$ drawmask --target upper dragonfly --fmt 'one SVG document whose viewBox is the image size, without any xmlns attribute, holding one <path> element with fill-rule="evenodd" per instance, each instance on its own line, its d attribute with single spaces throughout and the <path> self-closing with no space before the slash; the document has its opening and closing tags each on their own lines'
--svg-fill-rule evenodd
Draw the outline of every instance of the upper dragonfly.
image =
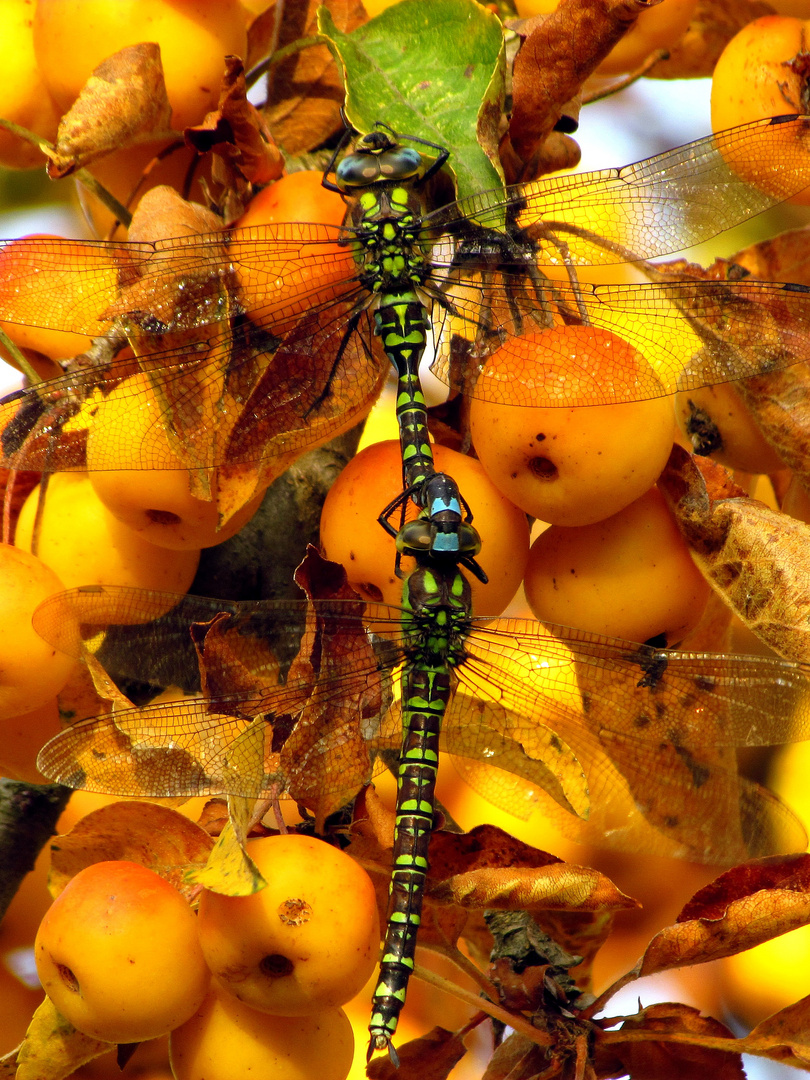
<svg viewBox="0 0 810 1080">
<path fill-rule="evenodd" d="M 106 423 L 98 403 L 115 387 L 119 398 L 142 402 L 145 372 L 156 401 L 156 418 L 135 447 L 122 445 L 129 433 L 105 441 L 108 457 L 94 460 L 94 468 L 178 468 L 178 458 L 188 469 L 261 462 L 266 479 L 283 470 L 296 455 L 344 430 L 368 408 L 383 383 L 388 364 L 376 331 L 380 294 L 366 272 L 367 229 L 362 187 L 347 195 L 346 225 L 290 224 L 190 234 L 154 242 L 84 242 L 78 258 L 76 241 L 34 238 L 9 242 L 0 253 L 0 322 L 45 327 L 103 339 L 61 376 L 0 402 L 2 463 L 9 467 L 55 470 L 85 467 L 84 417 L 93 414 L 96 429 Z M 691 247 L 810 186 L 810 159 L 799 145 L 810 137 L 810 118 L 790 115 L 761 121 L 720 133 L 621 169 L 553 177 L 482 194 L 415 214 L 411 252 L 417 292 L 429 315 L 426 330 L 436 353 L 431 369 L 457 392 L 507 403 L 570 404 L 559 384 L 545 402 L 543 374 L 527 360 L 525 377 L 505 384 L 487 376 L 486 360 L 505 340 L 555 326 L 582 322 L 613 331 L 639 350 L 651 364 L 648 379 L 606 381 L 592 405 L 650 397 L 761 373 L 802 359 L 810 333 L 810 290 L 800 286 L 751 281 L 658 280 L 648 267 L 649 284 L 597 285 L 578 282 L 577 267 L 645 260 Z M 727 164 L 761 162 L 767 174 L 767 192 L 752 188 Z"/>
</svg>

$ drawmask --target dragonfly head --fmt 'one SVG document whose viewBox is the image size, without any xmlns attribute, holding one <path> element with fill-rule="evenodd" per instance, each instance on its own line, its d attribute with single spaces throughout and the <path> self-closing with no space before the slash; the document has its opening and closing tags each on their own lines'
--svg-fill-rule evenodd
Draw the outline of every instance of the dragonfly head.
<svg viewBox="0 0 810 1080">
<path fill-rule="evenodd" d="M 424 167 L 423 157 L 413 148 L 401 146 L 387 131 L 377 129 L 357 138 L 353 152 L 345 156 L 338 165 L 335 171 L 336 184 L 341 191 L 345 192 L 383 182 L 397 183 L 420 177 Z"/>
</svg>

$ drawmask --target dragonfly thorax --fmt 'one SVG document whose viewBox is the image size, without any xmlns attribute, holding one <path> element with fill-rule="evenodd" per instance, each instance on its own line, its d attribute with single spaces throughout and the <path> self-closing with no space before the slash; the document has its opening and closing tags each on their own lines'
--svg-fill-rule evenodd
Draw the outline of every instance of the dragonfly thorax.
<svg viewBox="0 0 810 1080">
<path fill-rule="evenodd" d="M 437 573 L 429 566 L 420 566 L 408 576 L 404 590 L 403 603 L 407 613 L 403 621 L 403 631 L 409 643 L 408 651 L 412 662 L 430 666 L 458 666 L 465 657 L 464 642 L 471 630 L 471 595 L 469 583 L 459 568 L 453 573 Z"/>
</svg>

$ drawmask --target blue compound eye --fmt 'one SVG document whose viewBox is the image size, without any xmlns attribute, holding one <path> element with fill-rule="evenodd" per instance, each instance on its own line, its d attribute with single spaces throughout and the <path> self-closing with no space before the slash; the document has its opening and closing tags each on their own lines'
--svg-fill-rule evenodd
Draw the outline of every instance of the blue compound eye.
<svg viewBox="0 0 810 1080">
<path fill-rule="evenodd" d="M 366 143 L 359 144 L 356 151 L 343 158 L 336 168 L 336 182 L 340 188 L 364 187 L 381 180 L 402 181 L 418 175 L 423 166 L 422 157 L 418 152 L 410 148 L 387 149 L 382 151 L 365 149 Z"/>
</svg>

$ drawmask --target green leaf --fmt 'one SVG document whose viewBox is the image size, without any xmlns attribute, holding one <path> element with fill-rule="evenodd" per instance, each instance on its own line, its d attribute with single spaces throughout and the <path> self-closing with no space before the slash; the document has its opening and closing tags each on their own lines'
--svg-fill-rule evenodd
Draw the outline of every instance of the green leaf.
<svg viewBox="0 0 810 1080">
<path fill-rule="evenodd" d="M 504 50 L 502 26 L 498 18 L 473 0 L 403 0 L 348 35 L 337 30 L 326 7 L 318 9 L 319 29 L 342 70 L 346 94 L 345 108 L 347 119 L 360 133 L 368 133 L 379 120 L 387 123 L 399 136 L 422 138 L 450 151 L 448 167 L 454 176 L 458 198 L 503 186 L 504 181 L 498 158 L 496 118 L 501 115 L 504 90 Z"/>
</svg>

